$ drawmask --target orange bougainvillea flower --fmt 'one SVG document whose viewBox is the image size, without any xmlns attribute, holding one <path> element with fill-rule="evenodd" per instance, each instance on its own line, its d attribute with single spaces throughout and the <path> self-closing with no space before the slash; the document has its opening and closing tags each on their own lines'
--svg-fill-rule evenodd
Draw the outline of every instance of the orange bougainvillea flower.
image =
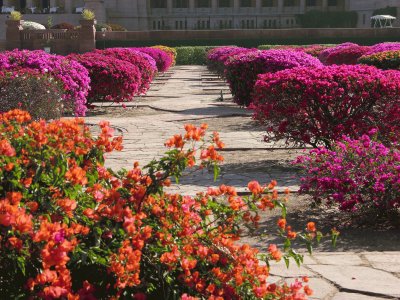
<svg viewBox="0 0 400 300">
<path fill-rule="evenodd" d="M 316 230 L 316 226 L 314 222 L 311 222 L 307 223 L 307 230 L 311 232 L 315 232 Z"/>
<path fill-rule="evenodd" d="M 286 226 L 286 219 L 280 218 L 277 223 L 279 228 L 283 229 L 284 230 Z"/>
<path fill-rule="evenodd" d="M 15 150 L 9 142 L 10 141 L 4 140 L 0 140 L 0 155 L 4 155 L 7 156 L 12 157 L 16 155 L 16 151 Z"/>
<path fill-rule="evenodd" d="M 263 189 L 260 184 L 256 181 L 252 181 L 248 183 L 248 189 L 255 195 L 257 195 L 263 192 Z"/>
<path fill-rule="evenodd" d="M 65 177 L 68 180 L 74 184 L 86 185 L 88 181 L 87 182 L 86 173 L 82 168 L 75 166 L 66 172 Z"/>
</svg>

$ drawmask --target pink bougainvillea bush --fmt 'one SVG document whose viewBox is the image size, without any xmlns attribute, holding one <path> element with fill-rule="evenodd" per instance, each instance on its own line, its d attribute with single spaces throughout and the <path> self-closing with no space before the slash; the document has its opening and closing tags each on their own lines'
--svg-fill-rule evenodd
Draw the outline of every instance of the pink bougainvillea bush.
<svg viewBox="0 0 400 300">
<path fill-rule="evenodd" d="M 342 65 L 314 68 L 308 68 L 302 67 L 270 74 L 260 75 L 255 87 L 253 107 L 254 111 L 254 118 L 260 122 L 267 130 L 267 139 L 274 140 L 284 139 L 289 142 L 304 144 L 309 144 L 315 147 L 322 144 L 330 147 L 332 141 L 340 139 L 343 134 L 356 138 L 372 128 L 378 128 L 379 136 L 382 141 L 388 142 L 393 139 L 399 134 L 400 124 L 400 73 L 396 71 L 383 71 L 374 67 L 357 65 L 353 66 Z"/>
<path fill-rule="evenodd" d="M 141 76 L 141 82 L 139 90 L 140 94 L 146 93 L 150 86 L 151 82 L 152 82 L 157 71 L 156 64 L 153 58 L 144 53 L 127 48 L 111 48 L 104 50 L 96 50 L 96 53 L 114 57 L 121 60 L 126 61 L 132 64 L 138 68 L 140 72 Z"/>
<path fill-rule="evenodd" d="M 393 147 L 389 148 L 370 137 L 377 133 L 374 129 L 369 135 L 365 134 L 356 139 L 345 137 L 333 145 L 332 150 L 324 148 L 314 149 L 307 155 L 299 157 L 295 163 L 304 170 L 300 192 L 311 194 L 317 203 L 324 201 L 332 205 L 338 205 L 339 209 L 349 211 L 376 209 L 386 213 L 391 209 L 400 207 L 400 151 Z"/>
<path fill-rule="evenodd" d="M 263 51 L 255 50 L 230 57 L 225 64 L 225 76 L 229 84 L 235 102 L 240 105 L 248 106 L 252 101 L 253 96 L 252 95 L 253 88 L 259 74 L 276 72 L 281 70 L 294 68 L 299 66 L 314 68 L 322 65 L 319 60 L 306 53 L 286 50 L 267 50 Z"/>
<path fill-rule="evenodd" d="M 113 130 L 105 120 L 99 124 L 100 134 L 95 139 L 81 119 L 32 122 L 26 112 L 16 110 L 0 115 L 0 176 L 1 180 L 0 199 L 0 299 L 195 299 L 285 299 L 302 300 L 313 291 L 299 279 L 291 284 L 272 284 L 268 282 L 269 268 L 260 262 L 294 258 L 299 264 L 303 259 L 290 248 L 291 240 L 304 240 L 308 246 L 322 236 L 313 222 L 308 223 L 303 232 L 296 231 L 286 223 L 284 208 L 276 231 L 286 246 L 282 250 L 272 243 L 264 255 L 260 255 L 257 250 L 239 242 L 242 224 L 256 225 L 260 219 L 258 211 L 286 206 L 275 189 L 276 181 L 263 185 L 253 181 L 247 185 L 252 195 L 244 197 L 238 195 L 233 187 L 223 186 L 209 190 L 194 197 L 164 192 L 164 187 L 170 185 L 170 177 L 179 178 L 186 168 L 217 168 L 222 158 L 218 151 L 223 145 L 217 133 L 206 135 L 206 124 L 199 127 L 187 124 L 183 135 L 176 134 L 166 142 L 168 153 L 158 161 L 153 161 L 143 170 L 136 162 L 131 169 L 115 172 L 104 167 L 104 153 L 122 149 L 121 137 L 113 138 Z"/>
<path fill-rule="evenodd" d="M 67 57 L 70 59 L 80 63 L 88 70 L 91 81 L 91 88 L 88 97 L 88 102 L 101 101 L 112 101 L 119 102 L 132 100 L 135 95 L 137 95 L 141 86 L 141 73 L 138 67 L 126 61 L 121 60 L 111 56 L 104 55 L 94 52 L 90 52 L 83 54 L 72 54 Z"/>
<path fill-rule="evenodd" d="M 368 55 L 375 54 L 381 52 L 391 51 L 398 50 L 400 51 L 400 43 L 398 42 L 385 42 L 387 43 L 382 43 L 376 44 L 370 47 L 369 51 L 365 54 Z"/>
<path fill-rule="evenodd" d="M 142 47 L 144 48 L 129 48 L 131 49 L 139 51 L 147 54 L 151 56 L 156 62 L 157 68 L 159 72 L 164 72 L 168 70 L 172 65 L 173 63 L 173 59 L 169 53 L 158 48 L 146 47 Z"/>
<path fill-rule="evenodd" d="M 327 64 L 327 59 L 331 53 L 333 53 L 341 49 L 359 46 L 359 45 L 354 43 L 348 42 L 340 44 L 339 44 L 333 47 L 328 48 L 320 52 L 320 53 L 318 57 L 320 61 L 324 64 Z"/>
<path fill-rule="evenodd" d="M 359 58 L 364 55 L 369 51 L 369 47 L 365 46 L 354 45 L 350 46 L 337 48 L 334 50 L 330 51 L 329 56 L 328 54 L 324 62 L 325 65 L 334 65 L 332 64 L 341 65 L 345 64 L 348 65 L 353 65 L 357 64 Z"/>
<path fill-rule="evenodd" d="M 376 53 L 362 56 L 358 61 L 360 64 L 371 65 L 381 69 L 387 70 L 390 69 L 396 70 L 400 70 L 400 50 L 392 50 L 390 51 L 378 52 Z"/>
<path fill-rule="evenodd" d="M 26 68 L 39 70 L 42 74 L 47 73 L 63 84 L 63 98 L 66 102 L 65 107 L 72 106 L 72 109 L 76 116 L 84 116 L 87 109 L 86 104 L 90 81 L 87 69 L 79 63 L 75 61 L 71 61 L 63 56 L 53 55 L 47 54 L 46 52 L 39 50 L 34 51 L 24 50 L 17 50 L 9 51 L 0 53 L 0 69 L 15 70 L 22 68 Z"/>
<path fill-rule="evenodd" d="M 224 75 L 225 66 L 225 62 L 232 56 L 242 53 L 251 52 L 249 51 L 254 51 L 257 49 L 250 49 L 241 47 L 233 46 L 223 46 L 225 47 L 220 47 L 214 48 L 208 51 L 207 56 L 207 67 L 212 71 L 217 73 L 222 76 Z"/>
</svg>

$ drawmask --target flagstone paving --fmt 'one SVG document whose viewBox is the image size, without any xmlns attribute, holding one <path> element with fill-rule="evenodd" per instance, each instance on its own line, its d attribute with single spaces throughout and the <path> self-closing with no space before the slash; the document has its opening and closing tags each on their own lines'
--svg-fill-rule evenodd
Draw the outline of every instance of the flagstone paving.
<svg viewBox="0 0 400 300">
<path fill-rule="evenodd" d="M 173 69 L 155 80 L 148 94 L 127 105 L 125 110 L 116 105 L 104 105 L 86 118 L 89 125 L 105 119 L 109 120 L 119 134 L 123 134 L 124 148 L 122 152 L 110 154 L 107 158 L 107 166 L 115 169 L 132 167 L 134 161 L 138 161 L 143 166 L 155 158 L 160 158 L 166 149 L 162 145 L 172 135 L 183 131 L 183 124 L 188 123 L 199 124 L 208 122 L 210 131 L 218 131 L 226 146 L 223 152 L 226 161 L 222 167 L 222 175 L 217 182 L 213 182 L 213 175 L 206 172 L 191 174 L 181 181 L 179 187 L 173 186 L 173 190 L 192 195 L 211 186 L 217 186 L 223 183 L 237 187 L 239 191 L 246 192 L 247 182 L 254 179 L 264 183 L 276 178 L 282 188 L 287 187 L 294 192 L 298 190 L 299 176 L 296 168 L 289 163 L 305 150 L 292 148 L 280 143 L 266 143 L 263 139 L 263 129 L 253 125 L 250 111 L 233 104 L 229 90 L 224 82 L 205 68 L 200 66 L 181 66 Z M 375 233 L 369 236 L 362 236 L 366 232 L 356 230 L 343 240 L 345 245 L 337 248 L 350 251 L 343 252 L 316 252 L 311 256 L 305 255 L 305 262 L 299 269 L 293 262 L 288 270 L 282 262 L 272 264 L 270 282 L 284 281 L 293 282 L 297 277 L 306 276 L 310 278 L 310 285 L 316 293 L 310 299 L 355 300 L 390 299 L 400 299 L 400 234 L 395 230 Z M 263 250 L 268 246 L 264 238 L 244 237 L 245 241 Z M 295 222 L 297 217 L 301 219 L 305 216 L 300 213 L 295 215 Z M 332 248 L 323 246 L 322 251 L 332 251 Z M 379 249 L 379 252 L 371 252 L 370 249 Z M 271 223 L 264 223 L 263 227 L 268 227 Z M 336 220 L 329 216 L 331 223 Z M 352 240 L 355 245 L 349 245 Z"/>
</svg>

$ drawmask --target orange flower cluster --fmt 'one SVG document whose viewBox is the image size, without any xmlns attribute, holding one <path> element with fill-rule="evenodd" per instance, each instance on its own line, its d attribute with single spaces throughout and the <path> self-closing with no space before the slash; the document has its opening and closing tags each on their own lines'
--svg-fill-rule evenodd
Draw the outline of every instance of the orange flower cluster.
<svg viewBox="0 0 400 300">
<path fill-rule="evenodd" d="M 224 147 L 217 133 L 212 134 L 209 145 L 205 143 L 207 126 L 185 125 L 186 134 L 174 136 L 165 143 L 169 147 L 173 147 L 161 161 L 152 163 L 144 171 L 135 163 L 133 169 L 114 172 L 104 167 L 104 152 L 122 149 L 121 138 L 113 138 L 113 131 L 108 122 L 100 123 L 100 135 L 94 139 L 83 121 L 78 119 L 59 120 L 48 123 L 41 121 L 31 121 L 24 111 L 11 111 L 0 116 L 0 176 L 3 180 L 0 192 L 0 249 L 0 259 L 15 267 L 9 269 L 10 277 L 16 280 L 9 288 L 9 298 L 23 295 L 27 298 L 60 299 L 116 299 L 130 295 L 136 299 L 145 299 L 145 294 L 161 299 L 172 295 L 159 295 L 162 288 L 185 299 L 243 299 L 245 294 L 257 298 L 280 299 L 302 299 L 311 291 L 299 283 L 290 286 L 267 283 L 269 268 L 260 262 L 260 255 L 256 249 L 238 243 L 241 223 L 259 223 L 258 209 L 274 209 L 279 203 L 275 180 L 264 187 L 255 181 L 248 184 L 253 195 L 246 197 L 239 196 L 233 187 L 223 186 L 192 197 L 166 193 L 162 188 L 170 184 L 170 177 L 179 177 L 186 167 L 194 165 L 196 152 L 200 154 L 200 166 L 217 165 L 222 159 L 215 149 Z M 283 254 L 275 245 L 270 245 L 268 259 L 280 260 Z M 279 225 L 293 235 L 293 230 L 281 219 Z M 307 230 L 312 233 L 316 225 L 308 223 Z M 196 142 L 204 143 L 196 148 Z"/>
</svg>

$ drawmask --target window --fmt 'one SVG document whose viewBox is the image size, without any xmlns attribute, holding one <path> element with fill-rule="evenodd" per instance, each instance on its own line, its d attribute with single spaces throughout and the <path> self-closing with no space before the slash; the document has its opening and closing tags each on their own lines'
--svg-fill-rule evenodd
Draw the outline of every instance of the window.
<svg viewBox="0 0 400 300">
<path fill-rule="evenodd" d="M 328 0 L 328 6 L 337 6 L 338 5 L 338 1 L 336 0 Z"/>
<path fill-rule="evenodd" d="M 307 0 L 306 2 L 306 6 L 313 6 L 311 7 L 317 6 L 317 0 Z"/>
<path fill-rule="evenodd" d="M 188 0 L 174 0 L 173 7 L 176 8 L 187 8 L 189 7 L 188 3 Z"/>
<path fill-rule="evenodd" d="M 219 0 L 218 3 L 218 7 L 231 7 L 231 1 L 229 0 Z"/>
<path fill-rule="evenodd" d="M 272 0 L 263 0 L 262 3 L 262 7 L 271 7 L 275 6 L 274 3 L 274 1 Z"/>
<path fill-rule="evenodd" d="M 367 24 L 366 23 L 366 14 L 363 14 L 363 25 Z"/>
<path fill-rule="evenodd" d="M 240 7 L 252 7 L 252 1 L 250 0 L 241 0 L 240 3 Z"/>
<path fill-rule="evenodd" d="M 284 6 L 288 7 L 292 7 L 296 5 L 295 0 L 284 0 Z"/>
<path fill-rule="evenodd" d="M 196 3 L 196 7 L 199 8 L 209 8 L 210 6 L 210 0 L 197 0 Z"/>
<path fill-rule="evenodd" d="M 166 8 L 167 2 L 162 0 L 151 0 L 151 8 Z"/>
</svg>

